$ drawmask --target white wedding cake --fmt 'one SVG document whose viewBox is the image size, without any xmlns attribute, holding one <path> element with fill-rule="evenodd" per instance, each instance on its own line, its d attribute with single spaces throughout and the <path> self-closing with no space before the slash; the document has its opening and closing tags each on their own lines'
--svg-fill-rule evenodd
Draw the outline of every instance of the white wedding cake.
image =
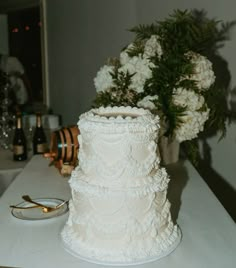
<svg viewBox="0 0 236 268">
<path fill-rule="evenodd" d="M 165 256 L 175 249 L 180 241 L 181 234 L 178 227 L 173 224 L 170 213 L 170 204 L 166 197 L 169 179 L 167 172 L 164 168 L 159 167 L 160 160 L 157 154 L 157 142 L 159 126 L 159 119 L 146 110 L 138 108 L 124 107 L 111 107 L 105 108 L 101 107 L 82 114 L 78 123 L 80 134 L 78 138 L 80 147 L 78 156 L 79 164 L 73 172 L 69 181 L 72 192 L 72 196 L 69 206 L 69 218 L 61 234 L 64 247 L 71 253 L 83 259 L 97 263 L 113 265 L 125 265 L 149 262 Z"/>
</svg>

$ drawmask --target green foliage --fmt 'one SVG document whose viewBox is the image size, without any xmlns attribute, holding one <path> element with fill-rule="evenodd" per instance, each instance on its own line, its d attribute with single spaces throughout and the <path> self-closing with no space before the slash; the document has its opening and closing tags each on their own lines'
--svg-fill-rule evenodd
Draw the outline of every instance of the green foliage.
<svg viewBox="0 0 236 268">
<path fill-rule="evenodd" d="M 199 89 L 196 86 L 196 81 L 187 78 L 194 74 L 194 67 L 186 53 L 192 51 L 205 56 L 213 62 L 213 70 L 214 68 L 214 58 L 219 56 L 218 50 L 223 47 L 225 42 L 230 39 L 230 31 L 236 23 L 236 21 L 223 23 L 214 19 L 208 19 L 205 11 L 200 10 L 175 10 L 168 18 L 163 21 L 158 21 L 149 25 L 139 25 L 129 30 L 135 34 L 134 42 L 128 48 L 127 54 L 131 57 L 138 56 L 144 52 L 144 46 L 146 41 L 153 35 L 157 35 L 162 49 L 163 55 L 156 55 L 150 59 L 154 66 L 152 69 L 152 77 L 145 82 L 144 89 L 145 94 L 136 92 L 129 88 L 132 77 L 129 73 L 118 72 L 118 68 L 112 76 L 115 86 L 104 92 L 99 92 L 95 100 L 95 106 L 122 105 L 136 106 L 138 101 L 148 95 L 153 96 L 158 95 L 158 101 L 155 101 L 156 109 L 152 112 L 156 112 L 164 118 L 167 129 L 165 135 L 171 137 L 176 129 L 181 123 L 181 116 L 185 114 L 186 108 L 175 106 L 172 101 L 173 93 L 173 89 L 181 87 L 186 89 L 190 89 L 199 93 Z M 209 118 L 204 127 L 204 134 L 221 131 L 223 138 L 226 130 L 226 125 L 230 113 L 228 109 L 226 100 L 229 83 L 218 83 L 217 78 L 215 84 L 209 89 L 201 93 L 205 99 L 206 105 L 203 109 L 210 108 L 210 113 Z M 183 146 L 186 150 L 189 157 L 196 163 L 199 156 L 198 152 L 197 139 L 193 139 L 195 140 L 183 142 Z"/>
<path fill-rule="evenodd" d="M 157 35 L 158 33 L 158 25 L 154 24 L 150 24 L 152 25 L 140 25 L 133 27 L 130 31 L 136 34 L 136 40 L 134 41 L 141 41 L 147 39 L 149 39 L 153 34 Z"/>
<path fill-rule="evenodd" d="M 225 98 L 225 92 L 215 84 L 211 89 L 211 90 L 205 92 L 205 98 L 206 102 L 210 108 L 210 111 L 209 118 L 206 123 L 205 126 L 206 131 L 210 132 L 213 131 L 213 132 L 217 131 L 221 132 L 221 138 L 225 137 L 226 131 L 226 125 L 230 118 L 229 117 L 230 113 L 227 106 L 227 101 Z"/>
<path fill-rule="evenodd" d="M 127 52 L 130 57 L 132 57 L 140 54 L 140 53 L 142 54 L 144 50 L 144 45 L 142 41 L 140 41 L 136 40 L 135 42 L 134 40 L 134 44 L 132 48 L 129 48 Z"/>
<path fill-rule="evenodd" d="M 158 21 L 154 24 L 148 25 L 139 25 L 130 30 L 136 34 L 135 43 L 139 44 L 146 40 L 155 34 L 159 36 L 164 55 L 161 59 L 155 58 L 155 62 L 157 67 L 153 69 L 153 76 L 146 84 L 146 91 L 151 95 L 157 94 L 160 98 L 163 110 L 168 119 L 169 128 L 166 134 L 172 134 L 176 126 L 176 122 L 180 112 L 171 107 L 172 90 L 176 87 L 190 88 L 197 91 L 194 81 L 187 79 L 181 81 L 180 77 L 185 77 L 193 73 L 193 66 L 184 56 L 185 53 L 191 50 L 209 57 L 218 53 L 218 49 L 224 47 L 224 42 L 230 39 L 229 32 L 236 23 L 236 21 L 221 23 L 214 19 L 207 18 L 206 13 L 202 10 L 182 11 L 176 9 L 170 17 L 163 21 Z M 206 128 L 222 131 L 223 136 L 225 133 L 225 126 L 229 112 L 226 103 L 219 106 L 225 98 L 226 90 L 215 83 L 213 87 L 206 92 L 205 96 L 206 102 L 210 108 L 210 117 L 207 123 Z M 185 111 L 180 111 L 182 113 Z"/>
<path fill-rule="evenodd" d="M 207 18 L 205 10 L 195 10 L 187 11 L 176 10 L 165 21 L 158 21 L 154 24 L 148 25 L 140 25 L 133 28 L 130 31 L 136 34 L 136 41 L 142 41 L 151 37 L 151 35 L 159 35 L 162 47 L 166 51 L 174 51 L 184 53 L 182 52 L 192 50 L 205 55 L 208 51 L 215 52 L 220 48 L 224 46 L 224 42 L 230 39 L 229 32 L 236 23 L 236 21 L 221 23 L 214 19 Z"/>
<path fill-rule="evenodd" d="M 200 155 L 198 147 L 198 139 L 194 139 L 190 141 L 186 141 L 182 143 L 182 146 L 185 153 L 188 158 L 190 159 L 194 166 L 198 166 L 200 158 L 201 158 Z"/>
<path fill-rule="evenodd" d="M 108 91 L 98 93 L 96 98 L 94 102 L 94 107 L 105 106 L 132 106 L 130 107 L 136 106 L 137 103 L 139 99 L 139 96 L 134 90 L 128 89 L 131 82 L 131 79 L 133 75 L 130 75 L 127 71 L 126 73 L 122 72 L 119 72 L 117 68 L 114 73 L 111 73 L 112 79 L 113 77 L 113 82 L 115 86 L 110 88 Z"/>
</svg>

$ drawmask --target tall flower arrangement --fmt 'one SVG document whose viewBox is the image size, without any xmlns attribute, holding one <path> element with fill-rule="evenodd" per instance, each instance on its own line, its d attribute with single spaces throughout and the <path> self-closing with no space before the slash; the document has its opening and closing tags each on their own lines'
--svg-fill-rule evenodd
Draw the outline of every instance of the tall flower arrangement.
<svg viewBox="0 0 236 268">
<path fill-rule="evenodd" d="M 211 125 L 224 132 L 227 113 L 227 106 L 219 112 L 220 95 L 225 93 L 218 88 L 215 82 L 216 78 L 213 65 L 208 56 L 215 54 L 222 43 L 228 38 L 227 33 L 235 22 L 218 25 L 217 21 L 207 19 L 204 12 L 177 10 L 166 20 L 149 25 L 140 25 L 130 30 L 135 33 L 134 41 L 121 51 L 119 57 L 110 59 L 98 72 L 94 80 L 97 95 L 95 101 L 95 106 L 111 106 L 128 105 L 146 108 L 159 115 L 161 119 L 163 132 L 165 136 L 180 142 L 192 141 L 198 137 L 201 132 Z"/>
</svg>

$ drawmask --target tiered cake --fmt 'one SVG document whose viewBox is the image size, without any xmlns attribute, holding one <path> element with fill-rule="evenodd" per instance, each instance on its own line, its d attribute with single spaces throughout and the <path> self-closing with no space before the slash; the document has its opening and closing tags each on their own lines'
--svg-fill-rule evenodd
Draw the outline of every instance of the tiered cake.
<svg viewBox="0 0 236 268">
<path fill-rule="evenodd" d="M 79 165 L 73 172 L 69 182 L 72 190 L 72 197 L 70 201 L 70 210 L 68 220 L 61 234 L 64 246 L 71 253 L 83 259 L 97 263 L 123 265 L 142 263 L 155 260 L 168 254 L 175 249 L 180 240 L 180 232 L 177 226 L 173 224 L 170 213 L 170 204 L 166 197 L 169 179 L 165 169 L 159 167 L 159 158 L 157 154 L 157 142 L 159 126 L 159 119 L 146 110 L 137 108 L 125 107 L 102 108 L 94 109 L 82 115 L 78 123 L 80 134 L 78 138 L 80 146 L 79 153 Z"/>
</svg>

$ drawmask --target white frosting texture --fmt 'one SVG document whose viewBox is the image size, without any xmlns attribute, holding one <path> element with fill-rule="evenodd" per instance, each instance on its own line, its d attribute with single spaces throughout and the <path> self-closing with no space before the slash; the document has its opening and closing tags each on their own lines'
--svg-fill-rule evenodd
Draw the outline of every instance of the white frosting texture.
<svg viewBox="0 0 236 268">
<path fill-rule="evenodd" d="M 143 260 L 166 255 L 166 252 L 173 250 L 180 239 L 180 233 L 177 226 L 173 224 L 170 213 L 170 204 L 166 197 L 169 177 L 165 169 L 159 167 L 159 159 L 157 155 L 157 141 L 159 126 L 159 119 L 146 110 L 140 108 L 122 107 L 97 108 L 81 115 L 78 125 L 80 130 L 79 141 L 80 147 L 78 156 L 79 166 L 73 171 L 69 181 L 72 192 L 72 197 L 70 201 L 70 210 L 68 220 L 61 234 L 65 246 L 69 251 L 86 259 L 105 263 L 124 264 L 133 264 Z"/>
</svg>

